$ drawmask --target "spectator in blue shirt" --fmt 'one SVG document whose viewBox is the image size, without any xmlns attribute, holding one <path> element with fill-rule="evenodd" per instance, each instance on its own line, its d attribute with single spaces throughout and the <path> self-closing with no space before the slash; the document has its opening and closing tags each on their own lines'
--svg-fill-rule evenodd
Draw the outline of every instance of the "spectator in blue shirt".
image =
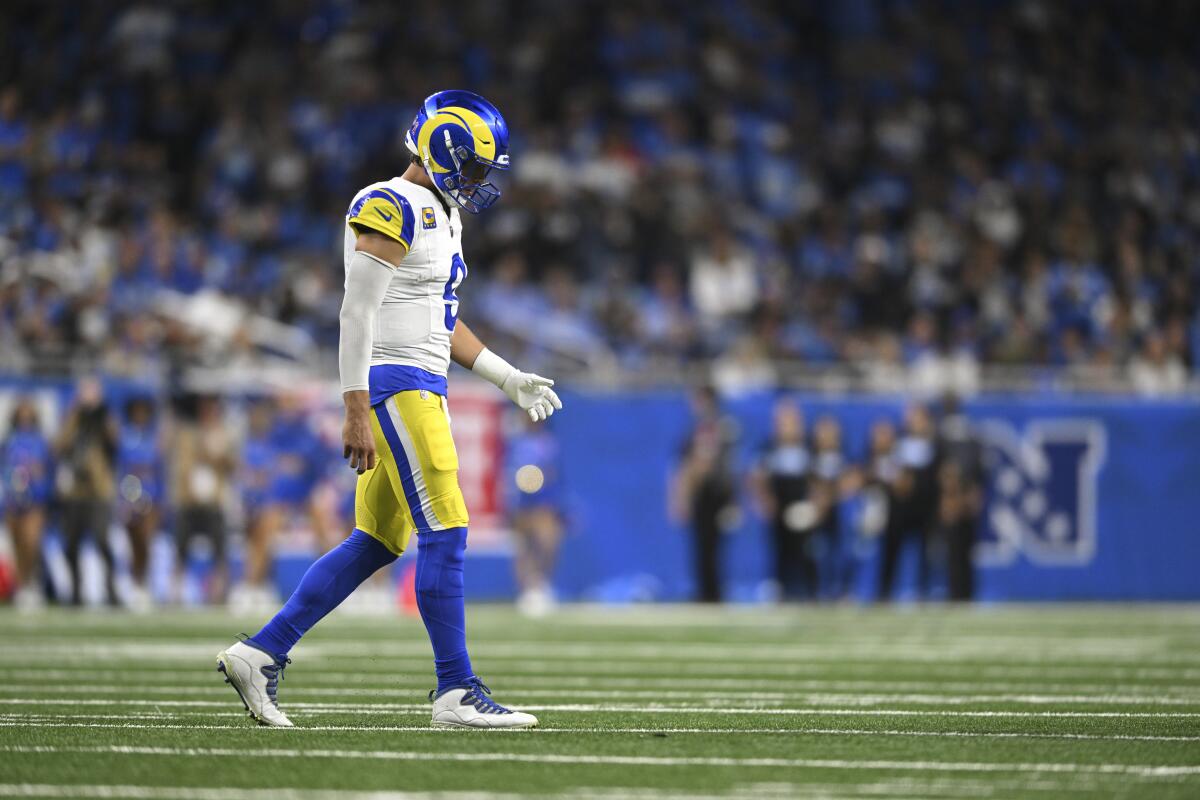
<svg viewBox="0 0 1200 800">
<path fill-rule="evenodd" d="M 0 449 L 0 472 L 3 476 L 3 501 L 7 528 L 12 536 L 16 561 L 17 590 L 16 601 L 20 608 L 35 608 L 41 605 L 43 598 L 39 584 L 42 536 L 46 518 L 46 509 L 50 494 L 51 450 L 49 443 L 41 431 L 36 407 L 27 397 L 17 402 L 13 413 L 9 432 Z"/>
<path fill-rule="evenodd" d="M 243 443 L 238 484 L 241 490 L 242 502 L 248 526 L 252 530 L 265 507 L 272 478 L 272 467 L 276 456 L 274 442 L 271 435 L 271 428 L 275 405 L 266 397 L 254 401 L 249 410 L 247 433 Z"/>
<path fill-rule="evenodd" d="M 250 489 L 244 497 L 247 509 L 248 527 L 245 582 L 232 601 L 252 604 L 266 599 L 271 593 L 268 583 L 273 545 L 278 535 L 296 515 L 304 515 L 319 535 L 323 521 L 314 501 L 314 492 L 321 475 L 319 465 L 328 463 L 322 444 L 309 424 L 308 416 L 299 398 L 284 394 L 275 402 L 261 400 L 251 412 L 250 437 L 244 449 L 244 469 Z"/>
<path fill-rule="evenodd" d="M 278 494 L 276 474 L 279 464 L 279 441 L 274 429 L 276 406 L 271 398 L 261 398 L 254 402 L 249 411 L 249 428 L 242 448 L 239 486 L 242 491 L 242 501 L 245 515 L 247 546 L 247 580 L 253 585 L 261 581 L 265 569 L 266 553 L 277 531 L 282 525 L 282 511 L 277 501 Z"/>
<path fill-rule="evenodd" d="M 150 545 L 159 528 L 165 489 L 164 482 L 165 471 L 158 423 L 154 402 L 148 395 L 131 398 L 126 404 L 118 441 L 117 455 L 119 510 L 129 536 L 131 551 L 131 570 L 137 593 L 134 602 L 142 607 L 149 603 L 149 595 L 146 584 Z"/>
</svg>

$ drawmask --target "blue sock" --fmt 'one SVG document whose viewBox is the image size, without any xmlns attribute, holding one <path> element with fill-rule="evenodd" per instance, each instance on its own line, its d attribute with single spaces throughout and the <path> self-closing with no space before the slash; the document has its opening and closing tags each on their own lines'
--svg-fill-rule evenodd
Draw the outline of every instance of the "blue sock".
<svg viewBox="0 0 1200 800">
<path fill-rule="evenodd" d="M 282 609 L 257 633 L 247 641 L 275 657 L 280 662 L 285 660 L 289 651 L 303 635 L 354 591 L 363 581 L 382 567 L 394 562 L 397 557 L 380 542 L 356 528 L 346 540 L 315 562 L 306 572 L 297 588 Z"/>
<path fill-rule="evenodd" d="M 463 569 L 465 558 L 467 528 L 461 527 L 419 535 L 415 587 L 417 604 L 428 633 L 433 648 L 439 693 L 447 689 L 465 684 L 473 675 L 465 639 L 465 613 Z"/>
</svg>

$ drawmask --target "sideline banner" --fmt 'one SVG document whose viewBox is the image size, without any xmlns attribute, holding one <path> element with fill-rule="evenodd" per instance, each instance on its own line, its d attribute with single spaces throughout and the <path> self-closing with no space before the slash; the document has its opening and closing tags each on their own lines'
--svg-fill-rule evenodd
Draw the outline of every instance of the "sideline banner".
<svg viewBox="0 0 1200 800">
<path fill-rule="evenodd" d="M 987 510 L 979 526 L 975 556 L 980 600 L 1200 600 L 1200 531 L 1200 402 L 1034 394 L 981 396 L 964 406 L 985 449 Z M 566 531 L 555 583 L 563 599 L 626 601 L 636 599 L 681 600 L 692 596 L 690 535 L 668 520 L 664 493 L 691 421 L 686 395 L 680 391 L 564 392 L 565 410 L 548 423 L 560 442 Z M 460 380 L 452 383 L 450 406 L 464 489 L 471 513 L 472 596 L 509 598 L 513 589 L 505 511 L 504 418 L 508 403 L 490 387 Z M 884 417 L 900 425 L 906 401 L 900 397 L 794 395 L 810 424 L 825 414 L 836 418 L 843 427 L 845 453 L 853 462 L 862 458 L 870 425 Z M 722 545 L 728 596 L 734 599 L 757 600 L 772 566 L 765 528 L 743 501 L 743 512 Z M 738 468 L 745 475 L 768 435 L 775 395 L 759 394 L 728 402 L 727 411 L 738 424 Z M 13 403 L 20 393 L 34 396 L 47 428 L 59 422 L 72 392 L 71 383 L 0 377 L 0 429 L 6 430 Z M 854 596 L 869 600 L 874 592 L 877 540 L 849 529 L 846 552 L 852 556 Z M 114 381 L 107 386 L 115 408 L 133 386 Z"/>
</svg>

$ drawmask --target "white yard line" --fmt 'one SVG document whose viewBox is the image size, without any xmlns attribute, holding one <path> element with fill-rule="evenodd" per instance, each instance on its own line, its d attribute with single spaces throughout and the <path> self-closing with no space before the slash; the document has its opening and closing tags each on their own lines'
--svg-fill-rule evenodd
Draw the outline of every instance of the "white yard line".
<svg viewBox="0 0 1200 800">
<path fill-rule="evenodd" d="M 48 721 L 77 719 L 96 720 L 177 720 L 186 719 L 190 713 L 185 711 L 169 712 L 165 711 L 151 712 L 142 712 L 126 711 L 118 714 L 32 712 L 28 713 L 12 712 L 0 712 L 0 720 L 11 721 L 24 719 Z M 204 712 L 206 716 L 246 718 L 246 712 Z"/>
<path fill-rule="evenodd" d="M 626 699 L 633 700 L 647 698 L 694 700 L 738 700 L 746 702 L 783 702 L 798 695 L 784 692 L 677 691 L 663 690 L 615 690 L 555 689 L 539 690 L 525 689 L 508 691 L 506 695 L 534 697 L 552 697 L 610 699 Z M 85 684 L 81 685 L 29 684 L 22 685 L 10 684 L 0 686 L 0 694 L 50 693 L 77 694 L 167 694 L 194 695 L 223 694 L 228 691 L 216 680 L 212 686 L 197 686 L 193 683 L 172 685 L 120 684 Z M 428 691 L 399 688 L 392 687 L 350 687 L 346 688 L 286 686 L 285 691 L 295 695 L 365 697 L 382 697 L 414 698 Z M 1200 705 L 1200 696 L 1194 704 Z"/>
<path fill-rule="evenodd" d="M 161 798 L 165 800 L 261 800 L 266 796 L 279 800 L 480 800 L 518 798 L 522 795 L 487 792 L 419 793 L 384 791 L 310 790 L 274 787 L 249 789 L 238 787 L 191 787 L 116 785 L 50 784 L 0 784 L 0 797 L 129 798 L 133 800 Z"/>
<path fill-rule="evenodd" d="M 1102 674 L 1120 677 L 1152 676 L 1173 679 L 1200 678 L 1200 670 L 1183 667 L 1153 667 L 1137 669 L 1114 665 L 1085 670 L 1053 664 L 994 666 L 939 662 L 926 664 L 913 660 L 892 664 L 877 654 L 873 658 L 842 661 L 818 659 L 810 663 L 776 663 L 769 666 L 770 674 L 784 676 L 819 674 L 835 671 L 895 674 L 907 670 L 920 670 L 934 676 L 949 674 L 964 677 L 991 675 L 1016 675 L 1069 677 L 1073 674 Z M 490 671 L 529 676 L 545 676 L 546 681 L 561 676 L 602 676 L 719 677 L 734 678 L 738 676 L 761 678 L 768 669 L 764 664 L 711 661 L 697 662 L 666 657 L 651 661 L 593 660 L 558 660 L 540 657 L 509 664 L 497 663 L 481 647 L 474 661 L 489 665 Z M 77 665 L 82 672 L 101 664 L 161 665 L 157 672 L 185 672 L 194 674 L 208 669 L 208 664 L 215 662 L 210 652 L 198 657 L 171 655 L 104 659 L 67 655 L 39 660 L 32 660 L 0 652 L 0 663 L 5 671 L 37 672 L 45 668 L 61 669 L 65 665 Z M 432 658 L 380 658 L 375 668 L 361 659 L 353 661 L 355 666 L 362 665 L 364 674 L 425 675 L 432 673 Z M 323 658 L 305 661 L 306 667 L 318 662 L 345 669 L 344 658 Z"/>
<path fill-rule="evenodd" d="M 1200 683 L 1184 684 L 1157 683 L 1131 685 L 1128 679 L 1102 683 L 1044 683 L 1036 681 L 949 681 L 935 674 L 923 679 L 912 678 L 898 681 L 886 679 L 805 679 L 790 677 L 750 678 L 618 677 L 596 675 L 592 676 L 557 676 L 552 680 L 556 686 L 649 688 L 735 690 L 746 692 L 757 690 L 784 690 L 917 691 L 933 687 L 952 692 L 988 691 L 993 692 L 1035 690 L 1039 693 L 1060 692 L 1066 693 L 1087 692 L 1121 693 L 1117 690 L 1137 689 L 1159 693 L 1194 693 L 1200 701 Z M 95 680 L 136 679 L 139 685 L 165 686 L 163 671 L 149 669 L 99 670 L 82 666 L 76 669 L 0 669 L 0 685 L 22 685 L 25 680 L 77 681 L 81 677 Z M 395 688 L 404 682 L 394 669 L 374 671 L 318 671 L 308 668 L 297 678 L 307 684 L 328 684 L 340 686 Z M 505 675 L 504 686 L 545 685 L 546 678 L 521 675 Z"/>
<path fill-rule="evenodd" d="M 937 681 L 835 681 L 808 680 L 718 681 L 646 678 L 617 681 L 603 679 L 531 678 L 504 676 L 505 696 L 540 697 L 779 700 L 815 698 L 864 698 L 873 704 L 876 698 L 951 698 L 937 703 L 954 703 L 965 697 L 967 702 L 1006 702 L 1010 697 L 1025 703 L 1123 703 L 1171 705 L 1200 705 L 1200 686 L 1145 685 L 1132 687 L 1146 693 L 1121 692 L 1128 684 L 1091 685 L 1053 684 L 978 684 Z M 342 696 L 412 697 L 426 692 L 428 681 L 412 682 L 393 678 L 375 683 L 352 673 L 318 673 L 289 681 L 288 692 Z M 0 693 L 83 693 L 94 690 L 97 694 L 129 692 L 131 684 L 63 684 L 52 676 L 37 673 L 36 680 L 10 679 L 0 681 Z M 137 690 L 158 693 L 215 693 L 221 686 L 197 686 L 197 680 L 162 682 L 162 673 L 145 672 L 145 683 Z M 129 673 L 112 673 L 115 678 L 137 678 Z M 608 684 L 637 688 L 591 688 Z M 555 686 L 579 686 L 575 688 L 544 688 L 549 681 Z M 94 674 L 92 678 L 107 678 L 104 674 Z"/>
<path fill-rule="evenodd" d="M 1022 763 L 883 760 L 631 756 L 503 752 L 481 753 L 462 753 L 439 751 L 369 751 L 322 749 L 266 749 L 186 748 L 118 745 L 77 747 L 61 746 L 14 745 L 0 747 L 0 752 L 24 754 L 85 754 L 217 758 L 280 758 L 388 761 L 442 761 L 478 763 L 482 762 L 666 767 L 688 766 L 703 767 L 766 768 L 1009 773 L 1057 773 L 1118 775 L 1152 779 L 1200 775 L 1200 765 L 1089 764 L 1064 762 L 1026 762 Z"/>
<path fill-rule="evenodd" d="M 888 716 L 990 718 L 1072 718 L 1191 719 L 1200 718 L 1200 712 L 1044 711 L 873 709 L 834 707 L 821 707 L 798 709 L 769 709 L 641 706 L 598 704 L 537 704 L 521 706 L 524 710 L 554 712 L 593 712 L 639 714 L 674 714 L 836 716 Z M 0 705 L 134 706 L 162 707 L 229 708 L 238 704 L 231 696 L 230 701 L 186 700 L 98 699 L 94 698 L 64 699 L 0 698 Z M 289 702 L 284 704 L 287 710 L 299 709 L 315 714 L 395 714 L 430 711 L 429 703 L 355 704 Z"/>
<path fill-rule="evenodd" d="M 452 791 L 418 792 L 323 789 L 219 787 L 186 787 L 129 785 L 35 784 L 0 784 L 0 797 L 127 798 L 134 800 L 261 800 L 266 796 L 276 800 L 523 800 L 527 794 L 486 791 Z M 756 796 L 738 792 L 718 795 L 703 795 L 654 790 L 654 794 L 641 794 L 641 790 L 580 789 L 567 792 L 538 796 L 549 798 L 570 798 L 574 800 L 615 800 L 634 797 L 665 798 L 672 800 L 747 800 Z M 822 791 L 821 800 L 832 800 L 835 796 Z"/>
<path fill-rule="evenodd" d="M 1137 604 L 1088 602 L 1021 603 L 978 605 L 959 608 L 936 604 L 904 604 L 887 607 L 852 605 L 745 605 L 699 606 L 689 603 L 654 603 L 619 605 L 581 602 L 560 604 L 554 613 L 525 626 L 564 625 L 604 628 L 637 627 L 692 623 L 740 627 L 754 624 L 815 627 L 854 623 L 861 627 L 886 627 L 900 621 L 932 627 L 960 626 L 974 629 L 983 623 L 1021 630 L 1032 622 L 1064 626 L 1085 625 L 1102 628 L 1106 622 L 1114 626 L 1136 626 L 1140 624 L 1170 624 L 1189 619 L 1200 622 L 1200 603 Z M 229 615 L 221 608 L 172 609 L 168 607 L 158 609 L 152 622 L 160 629 L 169 629 L 169 623 L 183 622 L 220 629 L 229 627 Z M 101 611 L 58 613 L 48 608 L 44 613 L 9 620 L 13 627 L 47 624 L 69 626 L 87 617 L 100 627 L 121 628 L 121 624 Z M 477 607 L 472 614 L 480 620 L 514 619 L 512 606 L 486 605 Z M 368 627 L 375 624 L 376 615 L 351 613 L 347 608 L 336 612 L 348 627 Z M 397 618 L 389 604 L 383 617 Z"/>
<path fill-rule="evenodd" d="M 992 796 L 995 787 L 1024 790 L 1063 791 L 1065 784 L 1045 781 L 1008 781 L 983 785 L 961 781 L 949 783 L 908 780 L 859 784 L 801 783 L 752 784 L 719 794 L 698 794 L 644 787 L 581 787 L 562 792 L 537 795 L 548 800 L 711 800 L 762 800 L 766 798 L 791 798 L 801 795 L 818 800 L 860 800 L 865 797 L 926 798 L 932 796 Z M 218 787 L 165 787 L 140 785 L 0 784 L 0 797 L 52 797 L 145 800 L 261 800 L 266 793 L 274 800 L 516 800 L 529 795 L 494 792 L 416 792 L 322 789 Z"/>
<path fill-rule="evenodd" d="M 685 728 L 607 727 L 540 727 L 516 732 L 522 734 L 636 734 L 667 735 L 714 735 L 861 736 L 954 738 L 1000 738 L 1025 739 L 1166 742 L 1199 742 L 1200 736 L 1015 732 L 951 731 L 921 731 L 882 729 L 826 728 L 791 729 L 771 728 Z M 15 717 L 11 715 L 0 715 L 0 727 L 35 728 L 161 729 L 170 730 L 231 730 L 256 731 L 255 727 L 245 722 L 240 724 L 124 723 L 103 723 L 63 721 L 52 716 L 36 717 Z M 302 725 L 294 728 L 273 730 L 298 732 L 309 731 L 368 732 L 405 732 L 447 734 L 446 730 L 433 728 L 428 725 Z M 150 715 L 136 718 L 170 719 L 177 718 L 164 715 Z M 86 715 L 70 715 L 74 717 L 93 718 Z"/>
<path fill-rule="evenodd" d="M 1189 661 L 1185 655 L 1169 653 L 1166 641 L 1160 638 L 1098 639 L 980 639 L 972 643 L 948 637 L 944 642 L 881 637 L 856 644 L 842 640 L 798 645 L 753 644 L 736 642 L 724 644 L 666 641 L 658 643 L 597 642 L 566 643 L 538 640 L 480 644 L 477 649 L 489 658 L 526 660 L 534 653 L 539 659 L 586 660 L 617 656 L 630 660 L 657 660 L 665 657 L 687 661 L 726 660 L 782 662 L 868 659 L 924 661 L 971 658 L 1035 663 L 1089 659 L 1119 663 L 1139 662 L 1148 658 L 1164 662 Z M 71 640 L 49 641 L 42 637 L 6 642 L 10 650 L 0 659 L 82 657 L 91 658 L 198 658 L 214 655 L 223 642 L 207 643 L 192 637 L 177 640 L 148 639 L 105 642 Z M 325 642 L 299 645 L 294 653 L 301 657 L 428 657 L 432 653 L 426 641 L 384 641 Z"/>
<path fill-rule="evenodd" d="M 835 800 L 844 796 L 855 798 L 928 798 L 932 796 L 992 796 L 997 789 L 1055 793 L 1092 792 L 1100 787 L 1094 778 L 1076 775 L 1065 778 L 1043 776 L 1022 781 L 990 776 L 983 782 L 962 778 L 923 778 L 905 777 L 857 783 L 779 782 L 738 784 L 725 794 L 689 794 L 648 787 L 571 787 L 568 794 L 537 794 L 538 798 L 572 798 L 579 800 L 760 800 L 766 798 L 792 798 L 801 794 L 822 800 Z M 264 789 L 233 787 L 164 787 L 123 784 L 34 783 L 0 783 L 0 796 L 31 796 L 35 798 L 113 798 L 181 800 L 261 800 Z M 277 800 L 517 800 L 531 795 L 488 792 L 376 792 L 354 789 L 304 789 L 272 787 L 269 794 Z"/>
<path fill-rule="evenodd" d="M 1129 687 L 1129 681 L 1188 680 L 1200 681 L 1200 669 L 1100 667 L 1079 668 L 1050 665 L 1035 667 L 942 664 L 918 667 L 920 674 L 905 676 L 904 681 L 917 685 L 935 683 L 941 687 L 949 679 L 958 679 L 962 686 L 1021 687 L 1033 682 L 1012 682 L 1011 678 L 1026 677 L 1039 680 L 1073 678 L 1106 678 L 1109 682 L 1090 684 L 1098 689 Z M 782 664 L 772 667 L 772 680 L 762 680 L 763 670 L 756 666 L 744 668 L 749 678 L 695 677 L 617 677 L 597 674 L 567 677 L 557 676 L 555 680 L 589 685 L 600 682 L 616 685 L 649 685 L 740 686 L 839 682 L 851 688 L 850 684 L 877 685 L 882 682 L 871 677 L 880 671 L 880 667 L 849 663 L 841 665 L 807 664 Z M 0 678 L 18 678 L 34 674 L 51 679 L 74 680 L 81 676 L 102 677 L 142 676 L 162 678 L 163 669 L 116 668 L 98 669 L 91 663 L 68 664 L 56 663 L 49 667 L 43 662 L 32 662 L 0 666 Z M 389 660 L 379 665 L 365 662 L 352 671 L 325 670 L 314 671 L 312 662 L 294 668 L 313 672 L 312 678 L 340 682 L 374 678 L 394 682 L 398 676 L 395 660 Z M 1200 689 L 1200 683 L 1174 685 L 1151 683 L 1144 688 L 1157 690 L 1165 688 Z M 793 676 L 808 674 L 825 674 L 834 671 L 843 675 L 836 679 L 806 679 Z M 541 677 L 528 676 L 528 665 L 523 665 L 514 680 L 541 681 Z M 1008 682 L 966 681 L 962 678 L 997 678 L 1004 678 Z M 867 673 L 854 681 L 845 680 L 845 673 Z M 1073 682 L 1060 686 L 1076 689 L 1090 685 Z M 640 670 L 651 665 L 633 665 Z M 420 662 L 424 667 L 429 662 L 421 658 Z"/>
<path fill-rule="evenodd" d="M 1169 697 L 1147 694 L 1004 694 L 882 693 L 821 693 L 665 691 L 518 689 L 505 692 L 507 696 L 526 697 L 573 697 L 603 699 L 651 699 L 734 700 L 746 703 L 794 703 L 808 705 L 853 705 L 870 706 L 896 703 L 926 705 L 964 705 L 984 703 L 1007 703 L 1037 705 L 1074 704 L 1200 706 L 1200 698 Z M 152 694 L 201 696 L 221 694 L 228 691 L 215 680 L 213 686 L 198 686 L 192 683 L 173 686 L 132 684 L 11 684 L 0 687 L 0 694 Z M 413 697 L 413 690 L 401 688 L 339 688 L 298 686 L 284 688 L 292 697 Z"/>
<path fill-rule="evenodd" d="M 864 635 L 848 631 L 824 632 L 797 629 L 795 642 L 785 642 L 738 639 L 736 626 L 731 626 L 719 640 L 657 638 L 604 640 L 593 637 L 573 638 L 569 636 L 481 638 L 479 645 L 518 655 L 531 649 L 541 649 L 579 656 L 595 655 L 613 645 L 649 656 L 666 648 L 713 655 L 740 650 L 766 657 L 776 648 L 787 654 L 833 645 L 848 648 L 878 647 L 883 644 L 899 647 L 953 647 L 967 649 L 1007 650 L 1013 647 L 1041 643 L 1052 648 L 1101 650 L 1139 645 L 1157 647 L 1168 646 L 1172 633 L 1165 631 L 1140 631 L 1117 635 L 1081 633 L 1065 638 L 1058 632 L 1044 633 L 1034 628 L 1031 634 L 1011 635 L 1000 632 L 974 630 L 930 632 L 894 626 L 885 631 Z M 427 648 L 423 630 L 418 627 L 395 628 L 384 636 L 343 637 L 307 643 L 317 648 L 360 647 L 381 648 L 390 652 L 408 652 Z M 98 637 L 81 644 L 96 649 L 201 646 L 207 637 L 177 630 L 171 635 L 144 636 L 122 636 L 110 642 Z M 7 638 L 16 646 L 63 650 L 80 643 L 76 631 L 57 634 L 41 630 L 28 634 L 9 634 Z M 228 636 L 211 641 L 208 646 L 219 645 L 233 638 Z"/>
</svg>

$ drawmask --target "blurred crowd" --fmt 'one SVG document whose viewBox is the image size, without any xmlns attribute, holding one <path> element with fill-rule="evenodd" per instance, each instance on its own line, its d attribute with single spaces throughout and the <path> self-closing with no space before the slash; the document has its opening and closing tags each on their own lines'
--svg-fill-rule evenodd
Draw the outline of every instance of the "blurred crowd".
<svg viewBox="0 0 1200 800">
<path fill-rule="evenodd" d="M 936 406 L 912 403 L 898 416 L 881 416 L 872 423 L 864 451 L 855 454 L 843 440 L 841 421 L 834 414 L 821 414 L 810 426 L 799 403 L 785 395 L 776 402 L 770 433 L 749 465 L 737 456 L 740 430 L 711 386 L 693 395 L 694 425 L 681 452 L 670 495 L 672 517 L 688 525 L 693 535 L 695 598 L 702 602 L 720 602 L 727 594 L 725 541 L 744 525 L 741 509 L 748 504 L 764 521 L 770 543 L 768 558 L 774 598 L 785 600 L 838 600 L 871 598 L 885 603 L 901 592 L 919 599 L 971 600 L 975 594 L 973 552 L 984 521 L 989 465 L 982 443 L 953 394 L 942 397 Z"/>
<path fill-rule="evenodd" d="M 287 559 L 304 561 L 337 545 L 354 526 L 355 474 L 342 459 L 340 410 L 319 389 L 230 397 L 191 392 L 163 400 L 157 392 L 133 385 L 84 377 L 61 408 L 43 392 L 0 391 L 0 524 L 0 602 L 10 599 L 20 608 L 32 610 L 50 601 L 65 605 L 105 604 L 144 611 L 159 603 L 187 604 L 228 603 L 233 610 L 268 609 L 288 582 Z M 502 456 L 486 490 L 500 498 L 512 542 L 518 607 L 532 616 L 547 613 L 557 602 L 551 580 L 566 519 L 558 440 L 545 425 L 536 425 L 523 413 L 512 413 L 497 432 Z M 368 587 L 362 607 L 394 605 L 386 569 Z M 88 563 L 96 565 L 101 581 L 89 581 Z"/>
<path fill-rule="evenodd" d="M 260 397 L 236 405 L 212 395 L 184 395 L 165 405 L 148 392 L 127 393 L 118 400 L 107 397 L 100 380 L 82 379 L 67 413 L 51 427 L 33 397 L 17 398 L 0 451 L 0 504 L 12 542 L 14 575 L 0 577 L 0 598 L 14 592 L 18 606 L 36 607 L 49 597 L 62 604 L 86 604 L 81 552 L 86 541 L 98 552 L 103 571 L 102 602 L 146 609 L 152 602 L 150 563 L 162 533 L 175 542 L 168 596 L 158 598 L 178 602 L 225 602 L 265 605 L 274 597 L 272 559 L 279 534 L 306 533 L 320 551 L 338 542 L 350 528 L 353 511 L 353 474 L 344 468 L 336 439 L 320 429 L 319 416 L 300 396 Z M 66 567 L 66 581 L 56 581 L 42 567 L 52 563 L 43 537 L 53 531 Z M 231 576 L 229 545 L 235 531 L 243 544 L 236 574 Z M 114 532 L 123 533 L 123 558 L 114 555 Z"/>
<path fill-rule="evenodd" d="M 470 322 L 524 363 L 634 375 L 709 363 L 722 390 L 772 384 L 784 363 L 848 369 L 878 388 L 975 389 L 985 368 L 1034 365 L 1080 376 L 1103 374 L 1151 395 L 1182 391 L 1192 376 L 1200 337 L 1200 107 L 1199 8 L 1187 2 L 938 2 L 931 0 L 578 2 L 465 0 L 454 4 L 399 4 L 378 0 L 55 4 L 15 1 L 0 20 L 0 349 L 8 369 L 61 371 L 81 362 L 123 375 L 302 358 L 336 345 L 342 215 L 357 188 L 401 171 L 408 159 L 400 139 L 420 99 L 438 88 L 473 88 L 496 102 L 510 120 L 514 165 L 496 210 L 470 222 L 466 256 L 474 268 L 465 295 Z"/>
</svg>

